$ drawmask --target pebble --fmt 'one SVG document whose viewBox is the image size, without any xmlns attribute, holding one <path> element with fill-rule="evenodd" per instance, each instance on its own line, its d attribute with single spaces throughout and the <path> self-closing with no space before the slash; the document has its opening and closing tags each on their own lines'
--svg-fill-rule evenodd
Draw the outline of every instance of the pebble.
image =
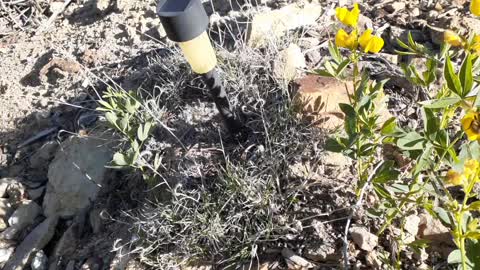
<svg viewBox="0 0 480 270">
<path fill-rule="evenodd" d="M 367 251 L 371 251 L 375 249 L 375 248 L 378 244 L 378 237 L 375 235 L 371 233 L 364 227 L 354 227 L 350 229 L 350 232 L 353 240 L 355 244 L 363 250 Z"/>
<path fill-rule="evenodd" d="M 48 263 L 48 259 L 43 250 L 39 250 L 41 251 L 36 252 L 32 260 L 31 265 L 31 269 L 34 270 L 46 270 L 47 268 Z"/>
</svg>

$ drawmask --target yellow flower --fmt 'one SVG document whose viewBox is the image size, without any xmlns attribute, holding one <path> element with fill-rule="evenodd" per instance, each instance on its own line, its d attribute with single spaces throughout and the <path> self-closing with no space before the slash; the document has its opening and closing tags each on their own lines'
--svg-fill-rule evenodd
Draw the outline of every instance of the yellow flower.
<svg viewBox="0 0 480 270">
<path fill-rule="evenodd" d="M 476 173 L 480 165 L 479 161 L 478 161 L 474 159 L 468 159 L 464 164 L 464 173 L 467 178 L 468 178 L 471 176 L 477 175 L 476 174 Z"/>
<path fill-rule="evenodd" d="M 480 16 L 480 0 L 472 0 L 471 4 L 470 5 L 470 11 L 476 16 Z"/>
<path fill-rule="evenodd" d="M 465 181 L 466 183 L 466 178 L 464 175 L 457 172 L 453 170 L 449 170 L 445 178 L 446 183 L 455 186 L 462 185 Z"/>
<path fill-rule="evenodd" d="M 345 25 L 354 27 L 357 25 L 359 16 L 360 15 L 360 11 L 359 7 L 357 3 L 355 3 L 353 8 L 350 12 L 347 8 L 341 7 L 343 8 L 336 8 L 336 17 Z"/>
<path fill-rule="evenodd" d="M 352 50 L 356 49 L 357 45 L 357 31 L 355 30 L 353 31 L 349 34 L 342 29 L 339 29 L 337 33 L 335 38 L 335 42 L 337 46 L 347 48 L 351 50 Z"/>
<path fill-rule="evenodd" d="M 446 30 L 444 33 L 444 42 L 452 46 L 457 47 L 463 46 L 463 41 L 461 37 L 454 32 L 450 30 Z"/>
<path fill-rule="evenodd" d="M 371 52 L 373 53 L 377 53 L 382 49 L 384 45 L 384 41 L 381 37 L 375 36 L 372 35 L 373 30 L 372 29 L 368 29 L 360 36 L 359 41 L 360 46 L 362 47 L 365 53 Z"/>
<path fill-rule="evenodd" d="M 465 115 L 461 121 L 462 127 L 467 136 L 469 140 L 473 141 L 476 140 L 480 140 L 480 124 L 479 113 L 474 111 L 470 111 Z"/>
</svg>

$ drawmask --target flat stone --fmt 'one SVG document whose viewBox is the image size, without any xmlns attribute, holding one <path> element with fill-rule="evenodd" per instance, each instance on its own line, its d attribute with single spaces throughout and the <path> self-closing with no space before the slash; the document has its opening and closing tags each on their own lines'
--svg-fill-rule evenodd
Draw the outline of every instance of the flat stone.
<svg viewBox="0 0 480 270">
<path fill-rule="evenodd" d="M 88 137 L 72 137 L 64 143 L 57 153 L 49 168 L 47 188 L 43 203 L 44 213 L 47 216 L 53 216 L 58 214 L 61 217 L 72 217 L 82 209 L 86 208 L 96 197 L 104 180 L 104 176 L 107 170 L 105 166 L 111 161 L 112 155 L 112 151 L 106 145 L 107 141 Z"/>
<path fill-rule="evenodd" d="M 35 220 L 42 212 L 42 208 L 38 204 L 33 201 L 25 201 L 15 210 L 8 220 L 9 226 L 15 226 L 19 229 L 22 230 L 28 226 L 33 224 Z"/>
<path fill-rule="evenodd" d="M 314 115 L 314 120 L 320 128 L 323 128 L 329 130 L 333 130 L 343 125 L 344 116 L 339 107 L 339 103 L 349 103 L 348 92 L 353 92 L 353 84 L 351 81 L 343 83 L 333 78 L 322 77 L 315 75 L 308 75 L 296 81 L 298 88 L 294 101 L 297 105 L 301 107 L 300 111 L 304 114 L 310 114 Z"/>
<path fill-rule="evenodd" d="M 378 237 L 375 235 L 369 232 L 366 228 L 362 227 L 352 227 L 350 230 L 351 236 L 355 244 L 363 250 L 367 251 L 371 251 L 375 249 L 375 248 L 378 244 Z"/>
<path fill-rule="evenodd" d="M 314 3 L 306 4 L 302 7 L 297 4 L 291 4 L 281 8 L 281 9 L 262 12 L 255 15 L 249 27 L 248 36 L 248 44 L 252 47 L 260 47 L 266 44 L 269 40 L 281 37 L 288 31 L 303 26 L 315 24 L 317 19 L 321 14 L 322 9 L 321 5 Z"/>
<path fill-rule="evenodd" d="M 418 237 L 422 239 L 429 240 L 436 243 L 453 243 L 451 234 L 449 229 L 442 224 L 441 221 L 435 218 L 428 214 L 421 214 L 420 217 L 420 222 L 418 232 Z"/>
<path fill-rule="evenodd" d="M 35 251 L 42 250 L 49 242 L 53 236 L 55 232 L 55 228 L 58 221 L 58 217 L 54 216 L 48 218 L 36 227 L 34 229 L 22 242 L 16 249 L 13 255 L 8 262 L 4 266 L 3 270 L 21 270 L 25 268 L 25 266 L 29 264 L 32 259 L 32 255 L 34 255 Z"/>
</svg>

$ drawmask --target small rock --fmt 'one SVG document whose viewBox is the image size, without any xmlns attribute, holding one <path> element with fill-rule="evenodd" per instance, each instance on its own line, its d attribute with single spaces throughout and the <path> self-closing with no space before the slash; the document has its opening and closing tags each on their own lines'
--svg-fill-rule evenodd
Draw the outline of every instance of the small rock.
<svg viewBox="0 0 480 270">
<path fill-rule="evenodd" d="M 0 233 L 0 239 L 11 240 L 17 240 L 22 232 L 17 226 L 12 226 L 5 229 L 5 230 Z"/>
<path fill-rule="evenodd" d="M 4 198 L 8 195 L 7 192 L 8 186 L 13 183 L 17 183 L 17 180 L 12 178 L 3 178 L 1 179 L 0 180 L 0 198 Z"/>
<path fill-rule="evenodd" d="M 406 3 L 402 1 L 394 1 L 385 6 L 385 10 L 391 13 L 396 13 L 400 11 L 405 9 L 406 5 Z"/>
<path fill-rule="evenodd" d="M 51 160 L 52 160 L 56 151 L 58 147 L 58 143 L 54 141 L 53 141 L 45 143 L 36 153 L 35 153 L 31 156 L 29 160 L 30 162 L 30 167 L 36 169 L 46 168 Z"/>
<path fill-rule="evenodd" d="M 0 248 L 0 268 L 4 269 L 3 268 L 5 264 L 9 259 L 12 255 L 15 249 L 15 247 L 11 246 L 13 247 L 5 248 Z"/>
<path fill-rule="evenodd" d="M 56 2 L 51 2 L 49 5 L 50 12 L 53 13 L 60 14 L 63 10 L 65 5 L 64 2 L 60 2 L 54 1 Z"/>
<path fill-rule="evenodd" d="M 366 256 L 366 261 L 367 265 L 371 267 L 371 269 L 383 269 L 382 267 L 382 263 L 378 256 L 376 252 L 368 252 Z"/>
<path fill-rule="evenodd" d="M 110 6 L 110 0 L 96 0 L 95 2 L 94 0 L 95 7 L 97 10 L 98 11 L 102 13 L 107 11 Z"/>
<path fill-rule="evenodd" d="M 443 225 L 440 220 L 434 218 L 428 214 L 421 214 L 420 217 L 420 223 L 418 231 L 418 238 L 429 240 L 433 242 L 440 243 L 452 243 L 452 236 L 448 228 Z"/>
<path fill-rule="evenodd" d="M 313 243 L 308 245 L 305 249 L 304 256 L 309 259 L 313 261 L 319 262 L 326 261 L 334 261 L 338 259 L 340 259 L 341 255 L 337 253 L 336 254 L 335 245 L 330 243 L 315 244 Z"/>
<path fill-rule="evenodd" d="M 16 226 L 20 230 L 22 230 L 28 226 L 33 224 L 35 220 L 41 213 L 42 209 L 38 204 L 33 201 L 26 201 L 21 204 L 13 213 L 8 220 L 9 226 Z"/>
<path fill-rule="evenodd" d="M 100 259 L 96 258 L 89 258 L 81 267 L 80 269 L 83 270 L 98 270 L 102 269 L 102 262 Z"/>
<path fill-rule="evenodd" d="M 320 158 L 320 164 L 333 167 L 344 168 L 350 166 L 352 163 L 351 159 L 345 156 L 344 154 L 334 152 L 327 151 L 323 152 Z"/>
<path fill-rule="evenodd" d="M 306 67 L 305 58 L 299 46 L 295 44 L 291 44 L 288 48 L 280 53 L 274 64 L 274 73 L 276 78 L 282 79 L 288 82 L 296 78 L 299 73 L 299 69 Z"/>
<path fill-rule="evenodd" d="M 6 192 L 11 203 L 14 204 L 15 204 L 19 203 L 26 198 L 26 193 L 25 188 L 22 184 L 18 182 L 14 182 L 9 184 L 6 190 Z"/>
<path fill-rule="evenodd" d="M 378 244 L 378 237 L 375 235 L 369 232 L 366 228 L 362 227 L 352 227 L 350 230 L 351 235 L 353 240 L 357 246 L 366 251 L 371 251 L 375 249 L 375 248 Z"/>
<path fill-rule="evenodd" d="M 254 16 L 250 25 L 249 24 L 248 44 L 253 47 L 260 47 L 266 44 L 269 39 L 275 39 L 281 37 L 289 30 L 308 25 L 314 25 L 321 14 L 322 8 L 318 3 L 311 3 L 305 5 L 303 8 L 296 4 L 291 4 L 281 8 L 281 9 L 263 12 L 259 13 Z"/>
<path fill-rule="evenodd" d="M 308 261 L 300 256 L 296 255 L 292 250 L 285 248 L 281 251 L 282 255 L 286 260 L 288 264 L 288 262 L 293 262 L 296 266 L 301 267 L 309 268 L 313 267 L 313 264 Z"/>
<path fill-rule="evenodd" d="M 405 223 L 404 227 L 405 231 L 409 233 L 413 237 L 412 241 L 408 242 L 407 244 L 414 241 L 416 236 L 418 233 L 420 222 L 421 221 L 419 216 L 415 215 L 411 215 L 405 218 Z"/>
<path fill-rule="evenodd" d="M 0 218 L 0 232 L 3 231 L 8 228 L 8 223 L 2 218 Z"/>
<path fill-rule="evenodd" d="M 58 217 L 53 216 L 48 218 L 36 227 L 22 242 L 16 249 L 13 255 L 6 264 L 2 270 L 20 270 L 24 269 L 26 265 L 28 265 L 32 258 L 34 252 L 42 249 L 46 246 L 53 236 L 55 232 L 55 228 L 58 221 Z"/>
<path fill-rule="evenodd" d="M 413 8 L 411 11 L 410 15 L 413 17 L 417 17 L 420 16 L 420 9 L 418 8 Z"/>
<path fill-rule="evenodd" d="M 105 167 L 111 159 L 112 155 L 111 151 L 104 140 L 96 139 L 89 137 L 73 137 L 66 141 L 57 153 L 49 168 L 48 175 L 48 182 L 43 204 L 44 212 L 46 216 L 53 216 L 58 214 L 62 217 L 70 217 L 75 215 L 82 209 L 86 208 L 96 197 L 104 180 L 104 176 L 107 170 Z"/>
<path fill-rule="evenodd" d="M 34 256 L 33 257 L 31 264 L 31 270 L 46 270 L 48 265 L 48 259 L 43 250 L 39 250 L 41 251 L 36 252 Z"/>
</svg>

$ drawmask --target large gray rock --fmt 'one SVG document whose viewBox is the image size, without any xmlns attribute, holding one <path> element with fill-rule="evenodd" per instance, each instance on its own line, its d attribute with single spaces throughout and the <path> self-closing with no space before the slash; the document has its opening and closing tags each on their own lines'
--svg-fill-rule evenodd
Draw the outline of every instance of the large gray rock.
<svg viewBox="0 0 480 270">
<path fill-rule="evenodd" d="M 23 241 L 16 249 L 13 255 L 5 265 L 3 270 L 21 270 L 25 268 L 25 266 L 29 264 L 32 259 L 33 255 L 38 251 L 43 249 L 49 242 L 52 238 L 55 232 L 55 228 L 58 221 L 58 217 L 54 216 L 48 218 L 36 227 Z"/>
<path fill-rule="evenodd" d="M 8 222 L 10 226 L 16 226 L 20 230 L 22 230 L 28 226 L 32 225 L 37 217 L 41 214 L 42 208 L 38 204 L 33 201 L 25 201 L 17 208 L 9 218 Z"/>
<path fill-rule="evenodd" d="M 49 168 L 48 175 L 49 179 L 43 205 L 45 215 L 48 216 L 58 215 L 62 217 L 70 217 L 76 214 L 80 210 L 88 206 L 91 201 L 95 200 L 101 185 L 103 181 L 107 163 L 111 160 L 112 154 L 111 150 L 106 145 L 106 141 L 87 137 L 80 138 L 76 137 L 69 139 L 61 146 Z"/>
</svg>

